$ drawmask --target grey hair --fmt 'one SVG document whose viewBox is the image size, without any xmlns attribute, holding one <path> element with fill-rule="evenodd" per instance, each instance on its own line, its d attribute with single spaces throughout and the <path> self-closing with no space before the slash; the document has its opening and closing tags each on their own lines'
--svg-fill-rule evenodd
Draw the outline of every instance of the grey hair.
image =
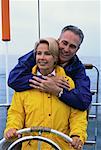
<svg viewBox="0 0 101 150">
<path fill-rule="evenodd" d="M 83 31 L 77 27 L 72 25 L 67 25 L 69 26 L 66 26 L 62 29 L 61 34 L 65 32 L 66 31 L 71 31 L 80 37 L 80 44 L 79 44 L 80 46 L 83 41 L 84 37 Z"/>
</svg>

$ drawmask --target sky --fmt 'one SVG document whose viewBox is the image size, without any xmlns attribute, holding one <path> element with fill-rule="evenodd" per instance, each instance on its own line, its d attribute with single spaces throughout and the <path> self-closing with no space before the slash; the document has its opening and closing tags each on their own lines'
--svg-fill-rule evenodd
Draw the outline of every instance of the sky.
<svg viewBox="0 0 101 150">
<path fill-rule="evenodd" d="M 58 38 L 61 30 L 64 26 L 72 24 L 81 28 L 84 33 L 85 37 L 80 49 L 78 52 L 79 57 L 80 56 L 101 56 L 100 41 L 100 28 L 101 24 L 100 19 L 100 0 L 40 0 L 40 21 L 41 37 L 53 37 Z M 0 13 L 0 54 L 5 54 L 8 52 L 9 55 L 18 55 L 20 56 L 28 52 L 34 48 L 34 44 L 38 39 L 38 20 L 37 13 L 38 15 L 37 4 L 37 0 L 10 0 L 10 23 L 11 37 L 11 41 L 6 43 L 1 40 L 2 39 L 1 30 L 1 10 Z"/>
</svg>

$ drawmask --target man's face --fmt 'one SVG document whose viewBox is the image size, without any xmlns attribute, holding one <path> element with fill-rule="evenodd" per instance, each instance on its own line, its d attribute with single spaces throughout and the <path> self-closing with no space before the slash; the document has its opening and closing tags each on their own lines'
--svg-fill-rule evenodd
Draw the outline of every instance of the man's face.
<svg viewBox="0 0 101 150">
<path fill-rule="evenodd" d="M 60 55 L 59 56 L 61 64 L 68 62 L 69 62 L 69 61 L 76 53 L 79 48 L 80 42 L 80 37 L 71 31 L 66 31 L 60 35 L 59 42 Z"/>
</svg>

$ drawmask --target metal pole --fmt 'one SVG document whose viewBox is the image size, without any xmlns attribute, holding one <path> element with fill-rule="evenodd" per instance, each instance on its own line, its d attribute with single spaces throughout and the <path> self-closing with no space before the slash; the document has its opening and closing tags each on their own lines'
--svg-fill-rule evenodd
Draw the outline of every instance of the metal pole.
<svg viewBox="0 0 101 150">
<path fill-rule="evenodd" d="M 5 44 L 6 50 L 5 58 L 6 64 L 6 103 L 9 104 L 9 90 L 7 82 L 8 82 L 8 42 L 6 40 Z"/>
<path fill-rule="evenodd" d="M 5 55 L 6 59 L 6 103 L 9 104 L 9 96 L 7 83 L 8 77 L 8 41 L 10 41 L 10 17 L 9 4 L 9 0 L 1 0 L 1 4 L 2 14 L 2 41 L 6 42 L 5 43 L 5 47 L 6 51 Z"/>
<path fill-rule="evenodd" d="M 40 40 L 40 0 L 38 0 L 38 37 Z"/>
</svg>

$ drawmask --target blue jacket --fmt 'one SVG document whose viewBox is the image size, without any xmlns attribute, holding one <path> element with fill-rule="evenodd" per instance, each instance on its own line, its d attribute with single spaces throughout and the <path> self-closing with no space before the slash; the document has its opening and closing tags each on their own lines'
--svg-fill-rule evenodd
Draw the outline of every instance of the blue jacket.
<svg viewBox="0 0 101 150">
<path fill-rule="evenodd" d="M 83 111 L 87 109 L 88 109 L 89 106 L 92 100 L 92 95 L 90 91 L 90 80 L 88 76 L 86 74 L 84 65 L 81 62 L 76 55 L 71 59 L 71 60 L 69 64 L 67 64 L 69 65 L 64 67 L 66 74 L 72 78 L 74 82 L 76 87 L 73 90 L 69 91 L 66 89 L 63 90 L 63 93 L 59 99 L 63 102 L 70 106 L 74 108 L 76 108 Z M 8 80 L 8 85 L 16 91 L 18 92 L 30 89 L 32 89 L 33 88 L 29 86 L 29 78 L 30 80 L 33 76 L 32 72 L 31 74 L 32 68 L 36 63 L 34 54 L 33 50 L 31 51 L 25 55 L 19 58 L 18 64 L 16 65 L 14 69 L 10 72 Z"/>
</svg>

